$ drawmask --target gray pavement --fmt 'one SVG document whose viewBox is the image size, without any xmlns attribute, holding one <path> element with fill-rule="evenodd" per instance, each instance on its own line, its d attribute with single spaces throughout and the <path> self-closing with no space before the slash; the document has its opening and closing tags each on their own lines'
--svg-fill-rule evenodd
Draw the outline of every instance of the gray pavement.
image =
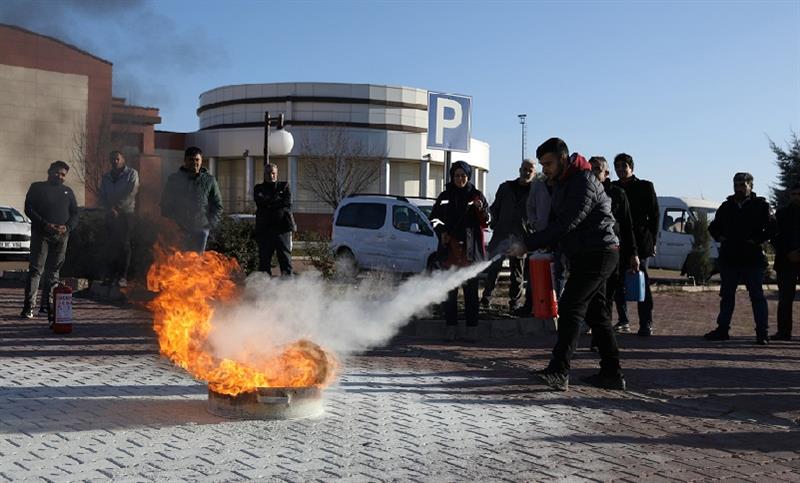
<svg viewBox="0 0 800 483">
<path fill-rule="evenodd" d="M 74 333 L 60 337 L 49 333 L 43 320 L 24 321 L 16 318 L 22 299 L 20 287 L 0 287 L 0 481 L 235 481 L 239 480 L 452 481 L 800 481 L 800 343 L 795 341 L 762 348 L 752 344 L 750 313 L 742 294 L 731 343 L 706 343 L 698 339 L 713 315 L 716 296 L 706 293 L 657 294 L 661 335 L 648 339 L 625 335 L 622 340 L 630 392 L 604 391 L 583 385 L 577 379 L 596 370 L 596 355 L 582 348 L 576 359 L 570 391 L 557 394 L 528 379 L 527 371 L 545 364 L 553 336 L 508 340 L 486 340 L 476 345 L 446 344 L 418 338 L 400 337 L 387 347 L 346 359 L 338 383 L 326 390 L 326 414 L 320 418 L 291 421 L 238 421 L 221 419 L 206 412 L 206 387 L 159 355 L 148 312 L 76 299 Z"/>
</svg>

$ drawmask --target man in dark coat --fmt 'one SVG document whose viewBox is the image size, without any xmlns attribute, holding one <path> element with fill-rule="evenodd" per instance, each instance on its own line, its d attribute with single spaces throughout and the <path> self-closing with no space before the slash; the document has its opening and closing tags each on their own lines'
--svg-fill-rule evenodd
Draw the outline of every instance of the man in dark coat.
<svg viewBox="0 0 800 483">
<path fill-rule="evenodd" d="M 464 161 L 457 161 L 451 165 L 450 174 L 451 181 L 446 185 L 444 191 L 438 196 L 431 213 L 431 218 L 440 241 L 439 255 L 441 265 L 445 268 L 469 265 L 486 260 L 483 231 L 489 221 L 488 204 L 483 194 L 470 182 L 472 167 Z M 467 338 L 471 341 L 476 340 L 478 321 L 478 281 L 476 276 L 463 284 Z M 457 325 L 457 309 L 458 287 L 449 292 L 444 305 L 446 320 L 446 338 L 453 341 L 456 337 Z"/>
<path fill-rule="evenodd" d="M 645 301 L 637 303 L 639 322 L 638 336 L 650 336 L 653 332 L 653 302 L 648 271 L 649 258 L 655 255 L 659 225 L 659 210 L 657 198 L 653 185 L 650 181 L 640 179 L 633 175 L 634 163 L 633 159 L 629 154 L 621 153 L 614 158 L 614 166 L 619 179 L 613 183 L 625 191 L 630 207 L 640 267 L 645 279 Z M 624 288 L 622 283 L 616 297 L 619 320 L 616 328 L 618 332 L 630 332 Z"/>
<path fill-rule="evenodd" d="M 773 224 L 768 201 L 752 192 L 753 176 L 749 173 L 738 173 L 733 177 L 734 195 L 729 196 L 716 212 L 714 220 L 709 224 L 709 232 L 716 241 L 720 242 L 719 259 L 721 283 L 720 290 L 720 310 L 717 319 L 717 328 L 704 335 L 706 340 L 720 341 L 729 339 L 729 329 L 735 305 L 735 294 L 740 281 L 743 281 L 749 293 L 756 326 L 756 340 L 759 345 L 767 345 L 769 340 L 768 333 L 768 307 L 762 286 L 764 273 L 766 266 L 766 259 L 762 245 L 772 236 Z"/>
<path fill-rule="evenodd" d="M 254 186 L 253 195 L 257 207 L 255 236 L 259 249 L 259 271 L 266 272 L 272 277 L 271 262 L 273 253 L 277 254 L 281 274 L 287 276 L 293 273 L 291 257 L 292 243 L 292 233 L 295 229 L 291 210 L 292 202 L 291 193 L 287 182 L 278 181 L 278 170 L 277 165 L 269 164 L 264 169 L 264 182 Z"/>
<path fill-rule="evenodd" d="M 223 211 L 219 187 L 215 178 L 202 167 L 202 151 L 197 147 L 190 147 L 185 150 L 184 165 L 175 173 L 171 174 L 168 178 L 162 195 L 161 208 L 162 215 L 174 221 L 179 226 L 181 239 L 179 249 L 200 252 L 204 252 L 210 230 L 220 221 Z"/>
<path fill-rule="evenodd" d="M 615 220 L 614 231 L 620 242 L 620 262 L 617 268 L 606 282 L 606 298 L 607 310 L 611 313 L 617 290 L 623 283 L 625 271 L 638 272 L 640 263 L 637 253 L 636 242 L 632 224 L 629 204 L 624 190 L 612 184 L 609 178 L 609 168 L 607 160 L 601 156 L 593 156 L 589 161 L 593 173 L 603 186 L 604 190 L 611 200 L 611 210 Z M 592 349 L 598 345 L 593 340 L 591 345 Z"/>
<path fill-rule="evenodd" d="M 776 212 L 776 232 L 772 242 L 775 249 L 775 259 L 774 268 L 776 272 L 779 293 L 778 298 L 777 331 L 771 338 L 775 340 L 790 341 L 792 336 L 792 314 L 793 304 L 796 292 L 796 285 L 800 280 L 800 182 L 789 188 L 789 204 Z"/>
<path fill-rule="evenodd" d="M 33 308 L 35 304 L 36 295 L 43 272 L 45 280 L 41 302 L 40 314 L 47 313 L 49 301 L 49 291 L 59 280 L 59 272 L 64 262 L 70 232 L 78 225 L 78 212 L 77 203 L 72 189 L 63 184 L 70 167 L 63 161 L 52 162 L 48 170 L 48 179 L 44 182 L 36 182 L 31 185 L 26 195 L 24 212 L 32 220 L 28 276 L 26 280 L 24 305 L 20 317 L 29 319 L 33 317 Z"/>
<path fill-rule="evenodd" d="M 535 167 L 532 160 L 526 159 L 522 163 L 519 169 L 519 176 L 515 179 L 506 181 L 499 186 L 494 202 L 490 205 L 492 237 L 488 247 L 489 253 L 494 253 L 501 244 L 512 238 L 518 241 L 523 241 L 528 231 L 527 224 L 526 205 L 533 178 L 535 174 Z M 509 305 L 510 312 L 518 309 L 523 292 L 522 288 L 526 273 L 524 257 L 509 257 L 510 272 Z M 495 286 L 503 260 L 502 258 L 493 263 L 487 271 L 484 289 L 481 300 L 482 305 L 487 306 Z"/>
<path fill-rule="evenodd" d="M 619 350 L 611 323 L 610 307 L 606 302 L 606 282 L 616 269 L 619 262 L 619 241 L 614 232 L 614 219 L 611 212 L 611 202 L 597 178 L 591 173 L 589 163 L 577 153 L 570 156 L 566 143 L 558 138 L 551 138 L 538 147 L 536 154 L 547 178 L 554 182 L 550 220 L 546 228 L 530 235 L 526 240 L 527 250 L 535 250 L 559 244 L 571 268 L 559 304 L 558 338 L 548 367 L 535 373 L 538 378 L 555 390 L 565 391 L 568 387 L 570 364 L 578 341 L 581 321 L 585 320 L 591 328 L 601 356 L 600 373 L 584 379 L 588 383 L 604 388 L 625 390 L 625 384 L 620 365 Z M 511 249 L 512 255 L 525 248 Z"/>
</svg>

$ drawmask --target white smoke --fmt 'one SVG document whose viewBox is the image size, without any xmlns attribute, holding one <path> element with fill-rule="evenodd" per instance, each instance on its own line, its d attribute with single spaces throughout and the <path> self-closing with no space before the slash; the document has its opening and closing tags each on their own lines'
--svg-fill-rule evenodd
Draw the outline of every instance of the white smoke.
<svg viewBox="0 0 800 483">
<path fill-rule="evenodd" d="M 253 273 L 247 280 L 243 299 L 240 303 L 218 308 L 211 321 L 214 328 L 209 340 L 217 357 L 236 359 L 241 353 L 258 354 L 271 354 L 277 347 L 302 339 L 308 339 L 319 344 L 341 356 L 382 345 L 392 338 L 409 319 L 430 305 L 444 300 L 448 292 L 487 268 L 490 262 L 484 262 L 464 268 L 414 276 L 397 286 L 386 283 L 362 283 L 357 286 L 342 287 L 325 281 L 312 272 L 291 278 L 271 278 L 260 273 Z"/>
</svg>

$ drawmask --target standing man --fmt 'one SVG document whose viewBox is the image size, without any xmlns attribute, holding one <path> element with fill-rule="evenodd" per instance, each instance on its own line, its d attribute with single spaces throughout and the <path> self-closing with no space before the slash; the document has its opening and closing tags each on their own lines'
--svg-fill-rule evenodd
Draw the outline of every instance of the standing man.
<svg viewBox="0 0 800 483">
<path fill-rule="evenodd" d="M 180 229 L 181 243 L 179 248 L 183 250 L 201 252 L 205 250 L 207 240 L 210 230 L 220 221 L 222 214 L 222 206 L 219 187 L 215 178 L 202 167 L 202 151 L 197 147 L 190 147 L 185 150 L 184 164 L 177 172 L 170 175 L 165 186 L 161 202 L 162 215 L 174 221 Z"/>
<path fill-rule="evenodd" d="M 255 234 L 259 249 L 259 271 L 266 272 L 272 277 L 271 262 L 273 253 L 277 253 L 281 275 L 287 276 L 293 273 L 291 258 L 292 242 L 292 231 L 296 230 L 291 210 L 291 194 L 287 182 L 278 182 L 278 165 L 268 164 L 264 170 L 264 182 L 254 186 L 254 199 L 257 207 L 256 216 L 256 227 Z"/>
<path fill-rule="evenodd" d="M 524 159 L 519 169 L 519 175 L 516 179 L 506 181 L 499 186 L 494 201 L 489 208 L 491 221 L 490 225 L 493 230 L 492 238 L 489 244 L 489 253 L 494 254 L 500 244 L 512 238 L 519 242 L 523 241 L 528 232 L 527 223 L 526 205 L 531 186 L 535 173 L 535 167 L 533 161 L 529 159 Z M 509 293 L 509 310 L 513 312 L 519 308 L 524 278 L 525 257 L 510 257 L 509 262 L 511 273 Z M 481 300 L 481 305 L 488 306 L 491 295 L 495 287 L 503 259 L 493 262 L 489 267 Z"/>
<path fill-rule="evenodd" d="M 593 173 L 600 183 L 611 200 L 611 211 L 615 220 L 614 231 L 620 242 L 620 263 L 606 282 L 606 301 L 608 313 L 611 314 L 617 290 L 623 283 L 625 272 L 629 270 L 635 272 L 639 271 L 639 259 L 637 255 L 637 248 L 632 224 L 629 204 L 625 192 L 620 188 L 612 184 L 609 177 L 609 166 L 606 159 L 601 156 L 593 156 L 589 161 Z M 590 347 L 597 347 L 593 340 Z"/>
<path fill-rule="evenodd" d="M 111 169 L 101 178 L 100 195 L 100 202 L 105 211 L 105 220 L 107 235 L 106 277 L 112 283 L 116 282 L 121 288 L 127 286 L 127 278 L 131 255 L 131 239 L 135 220 L 134 215 L 136 197 L 139 187 L 139 176 L 136 170 L 127 166 L 126 161 L 122 153 L 118 151 L 111 151 L 109 158 Z"/>
<path fill-rule="evenodd" d="M 758 345 L 767 345 L 769 340 L 768 333 L 768 307 L 762 285 L 766 263 L 762 246 L 771 236 L 772 222 L 769 204 L 765 199 L 752 192 L 753 177 L 750 173 L 740 172 L 733 177 L 734 195 L 729 196 L 716 212 L 714 220 L 709 224 L 709 232 L 715 240 L 721 243 L 719 258 L 721 282 L 720 291 L 720 310 L 717 320 L 717 328 L 704 336 L 705 340 L 720 341 L 729 339 L 729 330 L 732 316 L 735 306 L 735 294 L 740 281 L 743 281 L 749 293 L 756 326 L 756 336 Z"/>
<path fill-rule="evenodd" d="M 57 160 L 49 166 L 47 182 L 34 182 L 27 191 L 24 211 L 32 222 L 32 231 L 28 275 L 26 280 L 24 305 L 21 314 L 22 318 L 31 319 L 34 315 L 32 309 L 35 304 L 36 295 L 43 272 L 45 276 L 40 313 L 47 313 L 49 301 L 49 290 L 59 280 L 59 273 L 64 261 L 70 231 L 76 227 L 78 222 L 78 211 L 76 199 L 72 190 L 63 184 L 70 167 L 63 161 Z"/>
<path fill-rule="evenodd" d="M 584 379 L 589 383 L 602 388 L 624 390 L 626 385 L 620 368 L 619 351 L 612 326 L 609 306 L 605 301 L 606 282 L 619 264 L 619 243 L 614 231 L 614 219 L 611 213 L 611 202 L 597 178 L 591 173 L 589 163 L 577 153 L 570 156 L 566 143 L 558 138 L 551 138 L 538 147 L 536 154 L 544 174 L 553 184 L 551 215 L 550 222 L 544 230 L 535 232 L 526 240 L 527 250 L 534 250 L 559 244 L 571 270 L 559 302 L 558 338 L 548 367 L 536 372 L 536 376 L 552 389 L 564 391 L 568 388 L 570 365 L 579 337 L 580 321 L 585 320 L 592 329 L 601 359 L 599 373 Z"/>
<path fill-rule="evenodd" d="M 614 158 L 615 169 L 619 180 L 613 183 L 624 190 L 629 202 L 640 267 L 645 279 L 645 301 L 637 303 L 639 322 L 638 336 L 650 336 L 653 332 L 653 302 L 648 271 L 649 258 L 655 255 L 656 246 L 659 227 L 659 209 L 656 193 L 651 182 L 637 178 L 633 173 L 634 165 L 633 159 L 629 154 L 621 153 Z M 627 314 L 627 303 L 625 299 L 624 285 L 620 285 L 621 289 L 617 291 L 617 303 L 619 322 L 615 328 L 619 332 L 631 332 Z"/>
<path fill-rule="evenodd" d="M 789 204 L 776 212 L 776 222 L 777 232 L 772 241 L 776 253 L 774 267 L 776 272 L 779 293 L 778 298 L 777 332 L 771 338 L 775 340 L 790 341 L 792 332 L 792 312 L 796 289 L 796 285 L 800 279 L 800 183 L 796 183 L 789 189 Z"/>
</svg>

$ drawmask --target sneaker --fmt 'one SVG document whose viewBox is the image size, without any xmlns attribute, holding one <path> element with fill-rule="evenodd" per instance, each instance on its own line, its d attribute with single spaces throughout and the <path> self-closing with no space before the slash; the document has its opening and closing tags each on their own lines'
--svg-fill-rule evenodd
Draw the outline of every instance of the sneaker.
<svg viewBox="0 0 800 483">
<path fill-rule="evenodd" d="M 757 336 L 756 343 L 759 345 L 769 345 L 769 340 L 770 340 L 768 336 L 764 335 L 765 336 Z"/>
<path fill-rule="evenodd" d="M 654 334 L 651 326 L 647 325 L 649 326 L 641 326 L 637 332 L 637 336 L 644 337 L 648 337 Z"/>
<path fill-rule="evenodd" d="M 553 370 L 549 368 L 545 368 L 545 369 L 533 372 L 533 375 L 552 389 L 558 391 L 565 391 L 568 389 L 569 381 L 568 373 Z"/>
<path fill-rule="evenodd" d="M 628 322 L 619 322 L 614 326 L 614 330 L 619 333 L 629 333 L 631 332 L 630 325 Z"/>
<path fill-rule="evenodd" d="M 791 338 L 791 334 L 781 333 L 782 332 L 778 332 L 769 338 L 773 340 L 784 341 L 791 341 L 792 337 Z"/>
<path fill-rule="evenodd" d="M 47 307 L 43 306 L 40 306 L 38 313 L 39 316 L 47 316 L 49 315 L 49 311 Z"/>
<path fill-rule="evenodd" d="M 126 278 L 120 278 L 117 282 L 118 287 L 123 288 L 127 287 L 128 285 Z"/>
<path fill-rule="evenodd" d="M 457 327 L 455 326 L 446 326 L 445 335 L 445 340 L 449 342 L 455 341 L 456 339 L 457 331 Z"/>
<path fill-rule="evenodd" d="M 584 331 L 583 334 L 586 335 L 591 335 L 592 333 L 592 328 L 587 326 Z"/>
<path fill-rule="evenodd" d="M 728 331 L 717 328 L 709 332 L 704 335 L 704 339 L 710 341 L 725 341 L 730 339 Z"/>
<path fill-rule="evenodd" d="M 20 314 L 20 318 L 27 319 L 32 319 L 34 318 L 33 311 L 30 307 L 24 307 L 21 312 Z"/>
<path fill-rule="evenodd" d="M 582 381 L 593 386 L 603 389 L 617 390 L 626 391 L 626 383 L 624 377 L 620 374 L 612 376 L 608 376 L 598 373 L 593 375 L 582 378 Z"/>
</svg>

